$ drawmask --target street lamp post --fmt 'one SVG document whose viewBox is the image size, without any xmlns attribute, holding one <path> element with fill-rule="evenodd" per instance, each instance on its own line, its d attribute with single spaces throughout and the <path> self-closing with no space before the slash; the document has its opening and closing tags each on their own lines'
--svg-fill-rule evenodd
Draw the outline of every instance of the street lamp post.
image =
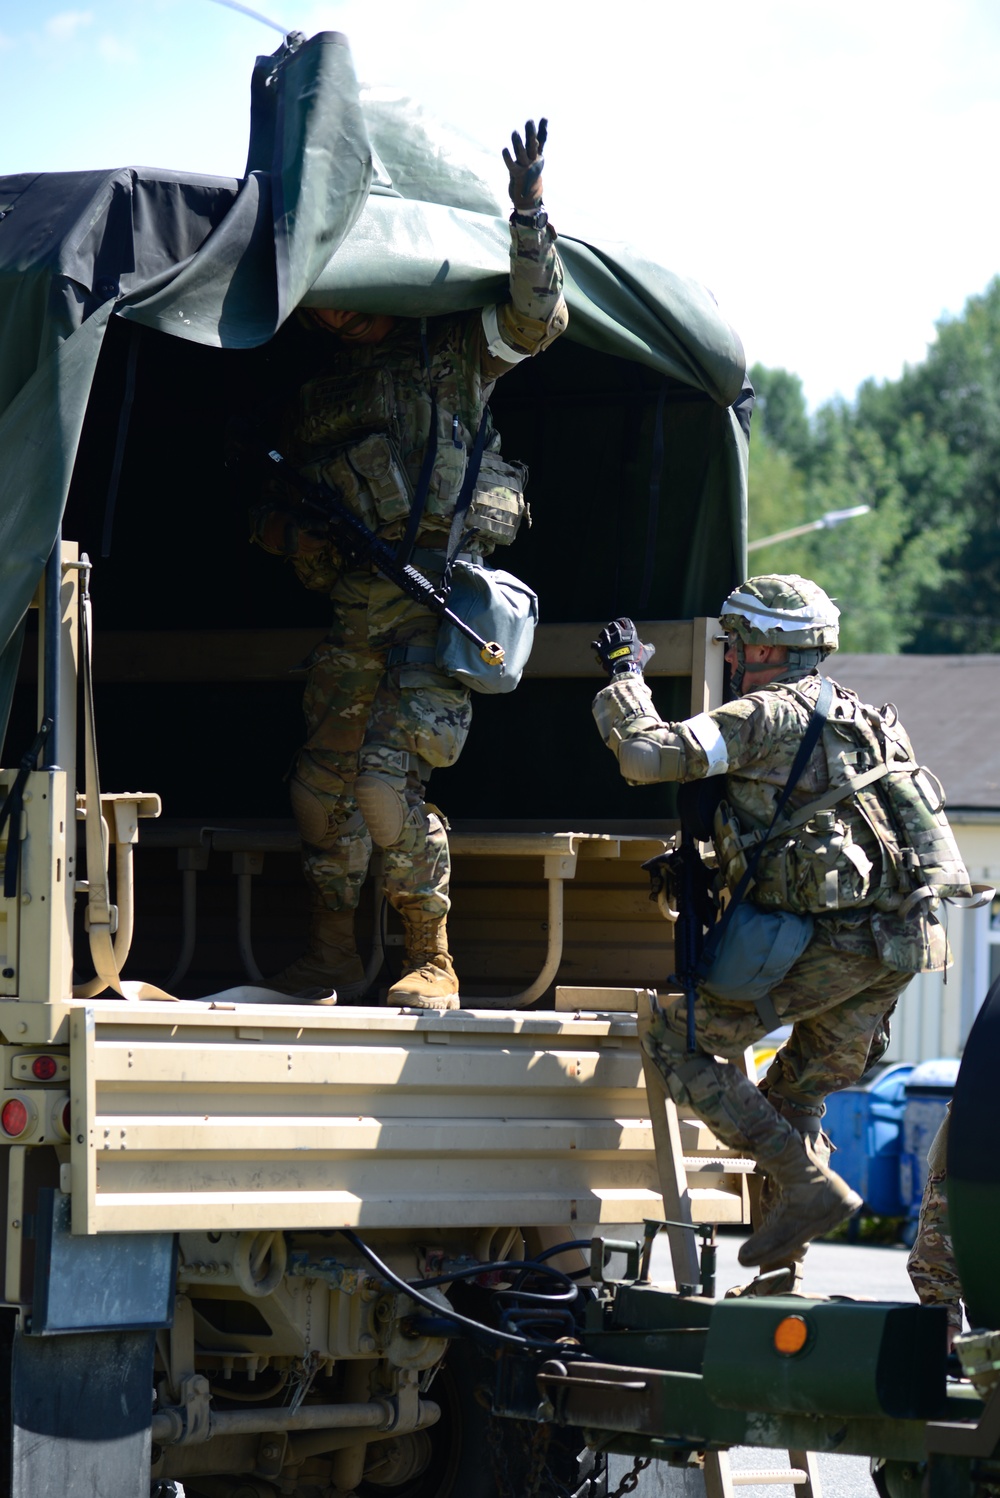
<svg viewBox="0 0 1000 1498">
<path fill-rule="evenodd" d="M 871 510 L 871 505 L 864 504 L 839 510 L 830 511 L 813 521 L 749 542 L 746 547 L 748 553 L 762 548 L 773 543 L 790 539 L 815 531 L 832 528 L 847 520 L 866 514 Z"/>
</svg>

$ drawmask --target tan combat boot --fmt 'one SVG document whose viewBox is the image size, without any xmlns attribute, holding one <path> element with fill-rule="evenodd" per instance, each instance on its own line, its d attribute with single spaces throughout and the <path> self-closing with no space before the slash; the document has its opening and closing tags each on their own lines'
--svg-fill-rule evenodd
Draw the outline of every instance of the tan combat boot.
<svg viewBox="0 0 1000 1498">
<path fill-rule="evenodd" d="M 738 1257 L 742 1265 L 764 1264 L 792 1258 L 811 1240 L 829 1231 L 861 1209 L 862 1199 L 841 1177 L 827 1167 L 820 1157 L 811 1137 L 795 1133 L 788 1138 L 780 1153 L 760 1161 L 763 1168 L 779 1185 L 781 1194 L 777 1207 L 764 1224 L 741 1246 Z"/>
<path fill-rule="evenodd" d="M 804 1276 L 804 1260 L 808 1249 L 805 1245 L 794 1255 L 762 1262 L 755 1277 L 751 1281 L 731 1288 L 725 1292 L 725 1298 L 781 1296 L 801 1293 Z M 755 1232 L 778 1211 L 780 1204 L 780 1190 L 772 1179 L 758 1170 L 748 1180 L 751 1211 L 751 1224 Z M 825 1154 L 820 1155 L 823 1164 L 828 1166 L 830 1151 L 827 1147 Z M 826 1136 L 818 1133 L 816 1140 L 829 1144 Z"/>
<path fill-rule="evenodd" d="M 403 911 L 406 944 L 403 976 L 388 989 L 387 1004 L 444 1011 L 460 1008 L 458 982 L 448 949 L 445 917 L 427 916 L 415 910 Z"/>
<path fill-rule="evenodd" d="M 264 980 L 265 986 L 302 1001 L 324 1004 L 337 1003 L 337 993 L 349 998 L 352 989 L 356 994 L 364 985 L 364 969 L 357 951 L 354 932 L 354 910 L 314 909 L 311 913 L 307 951 L 285 968 Z"/>
</svg>

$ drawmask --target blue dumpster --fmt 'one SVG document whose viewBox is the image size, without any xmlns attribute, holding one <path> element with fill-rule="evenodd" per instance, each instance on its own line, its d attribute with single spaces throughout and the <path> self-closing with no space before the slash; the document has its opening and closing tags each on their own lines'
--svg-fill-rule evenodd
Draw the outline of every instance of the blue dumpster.
<svg viewBox="0 0 1000 1498">
<path fill-rule="evenodd" d="M 926 1162 L 928 1150 L 943 1120 L 954 1089 L 960 1064 L 959 1059 L 943 1058 L 923 1062 L 913 1068 L 905 1084 L 906 1101 L 903 1114 L 902 1135 L 899 1163 L 900 1191 L 908 1221 L 903 1233 L 904 1241 L 913 1244 L 926 1175 Z"/>
<path fill-rule="evenodd" d="M 907 1083 L 915 1068 L 910 1063 L 897 1063 L 878 1070 L 865 1082 L 827 1097 L 824 1127 L 837 1148 L 831 1166 L 862 1196 L 870 1212 L 891 1217 L 906 1216 L 907 1204 L 901 1196 L 899 1162 Z"/>
</svg>

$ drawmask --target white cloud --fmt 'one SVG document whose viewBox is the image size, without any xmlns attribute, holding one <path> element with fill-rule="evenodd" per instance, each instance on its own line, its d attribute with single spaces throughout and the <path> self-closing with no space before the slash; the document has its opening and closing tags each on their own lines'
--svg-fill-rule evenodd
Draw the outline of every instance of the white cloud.
<svg viewBox="0 0 1000 1498">
<path fill-rule="evenodd" d="M 139 58 L 138 53 L 134 47 L 112 34 L 106 33 L 100 37 L 97 45 L 99 53 L 104 60 L 113 64 L 125 64 L 132 65 L 138 62 Z"/>
<path fill-rule="evenodd" d="M 94 17 L 91 11 L 64 11 L 51 16 L 45 23 L 45 30 L 48 36 L 59 42 L 70 42 L 80 29 L 92 24 Z"/>
</svg>

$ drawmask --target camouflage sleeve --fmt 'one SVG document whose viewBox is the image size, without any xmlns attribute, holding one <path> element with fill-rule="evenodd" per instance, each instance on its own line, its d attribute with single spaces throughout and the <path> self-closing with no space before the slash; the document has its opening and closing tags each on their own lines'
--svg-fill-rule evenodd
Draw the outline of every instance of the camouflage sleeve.
<svg viewBox="0 0 1000 1498">
<path fill-rule="evenodd" d="M 729 765 L 728 738 L 737 736 L 748 713 L 738 701 L 712 713 L 702 713 L 681 722 L 665 723 L 656 711 L 648 685 L 640 675 L 632 675 L 614 679 L 594 698 L 593 713 L 602 739 L 617 757 L 622 775 L 631 784 L 694 780 L 725 773 Z"/>
<path fill-rule="evenodd" d="M 953 1254 L 948 1221 L 946 1183 L 946 1165 L 948 1122 L 947 1116 L 931 1145 L 928 1155 L 928 1172 L 920 1210 L 917 1236 L 907 1260 L 907 1270 L 915 1291 L 922 1305 L 943 1305 L 947 1308 L 949 1323 L 955 1330 L 962 1330 L 961 1288 Z"/>
<path fill-rule="evenodd" d="M 523 360 L 541 351 L 565 330 L 568 324 L 568 311 L 563 294 L 563 272 L 556 246 L 555 231 L 549 226 L 536 230 L 518 223 L 511 217 L 510 300 L 484 308 L 482 315 L 482 372 L 485 379 L 494 380 Z"/>
<path fill-rule="evenodd" d="M 251 533 L 250 540 L 269 553 L 289 561 L 302 584 L 310 590 L 330 592 L 342 570 L 339 554 L 328 541 L 314 536 L 300 528 L 292 517 L 266 501 L 250 510 Z"/>
</svg>

